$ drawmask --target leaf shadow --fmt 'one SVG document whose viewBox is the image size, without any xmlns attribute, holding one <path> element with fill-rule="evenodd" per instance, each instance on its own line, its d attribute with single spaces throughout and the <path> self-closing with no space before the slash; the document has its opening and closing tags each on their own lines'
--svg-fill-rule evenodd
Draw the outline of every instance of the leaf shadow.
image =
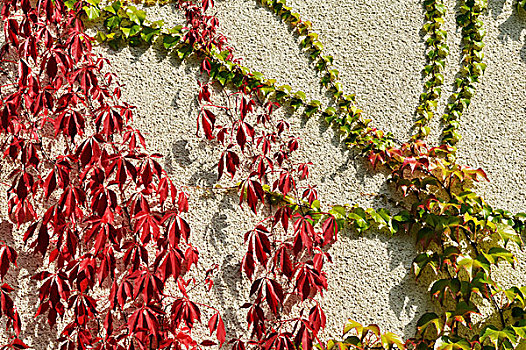
<svg viewBox="0 0 526 350">
<path fill-rule="evenodd" d="M 33 317 L 36 313 L 39 301 L 38 294 L 32 291 L 37 289 L 37 282 L 30 279 L 39 269 L 43 263 L 41 255 L 30 252 L 28 246 L 20 246 L 21 243 L 14 236 L 20 236 L 13 224 L 6 220 L 0 220 L 0 241 L 5 241 L 7 245 L 15 248 L 18 252 L 17 267 L 11 267 L 6 276 L 4 282 L 12 286 L 15 290 L 11 295 L 20 315 L 22 324 L 22 330 L 20 339 L 38 349 L 56 349 L 59 347 L 55 333 L 57 332 L 57 327 L 50 328 L 46 322 L 35 322 Z"/>
<path fill-rule="evenodd" d="M 512 5 L 512 10 L 506 20 L 497 26 L 499 33 L 497 37 L 503 44 L 507 44 L 510 41 L 521 43 L 522 47 L 520 51 L 520 57 L 523 62 L 526 62 L 526 41 L 524 35 L 526 27 L 526 11 L 522 10 L 518 11 L 515 0 Z M 502 15 L 508 3 L 507 0 L 488 1 L 488 9 L 494 20 L 498 20 L 498 17 Z"/>
</svg>

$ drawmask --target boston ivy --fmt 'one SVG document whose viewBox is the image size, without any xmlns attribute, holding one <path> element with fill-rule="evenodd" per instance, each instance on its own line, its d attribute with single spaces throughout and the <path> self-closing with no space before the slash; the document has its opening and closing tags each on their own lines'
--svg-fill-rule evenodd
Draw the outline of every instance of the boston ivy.
<svg viewBox="0 0 526 350">
<path fill-rule="evenodd" d="M 472 182 L 487 180 L 485 172 L 456 163 L 459 118 L 465 113 L 485 65 L 482 60 L 484 30 L 480 17 L 486 7 L 485 0 L 463 0 L 456 21 L 461 28 L 464 47 L 461 74 L 444 115 L 443 144 L 429 148 L 422 139 L 429 133 L 428 122 L 434 113 L 443 80 L 444 59 L 448 54 L 442 23 L 446 9 L 440 0 L 424 1 L 427 41 L 426 81 L 417 111 L 414 136 L 404 143 L 371 125 L 357 105 L 353 94 L 345 93 L 334 64 L 311 25 L 282 0 L 261 0 L 261 4 L 276 14 L 296 32 L 300 47 L 309 53 L 314 68 L 320 75 L 320 84 L 330 91 L 335 107 L 327 107 L 286 85 L 280 86 L 239 64 L 225 38 L 217 32 L 218 19 L 204 13 L 214 3 L 177 1 L 175 5 L 185 13 L 186 24 L 166 29 L 162 22 L 149 22 L 145 11 L 118 1 L 104 5 L 94 0 L 66 2 L 39 0 L 34 8 L 28 1 L 12 0 L 1 10 L 7 41 L 2 53 L 4 67 L 15 74 L 12 84 L 4 88 L 2 98 L 2 128 L 4 157 L 15 166 L 8 198 L 13 222 L 29 227 L 24 238 L 38 252 L 47 257 L 51 265 L 33 277 L 41 282 L 39 314 L 46 314 L 51 325 L 69 309 L 74 315 L 60 335 L 62 349 L 196 348 L 213 345 L 213 341 L 192 339 L 191 329 L 201 318 L 201 308 L 211 309 L 208 325 L 220 345 L 227 342 L 236 350 L 252 347 L 266 349 L 431 349 L 513 349 L 526 341 L 526 286 L 502 288 L 492 276 L 499 262 L 515 264 L 511 245 L 523 246 L 521 237 L 526 231 L 526 216 L 492 208 L 472 190 Z M 91 54 L 91 42 L 79 20 L 101 20 L 104 28 L 96 38 L 116 48 L 126 44 L 137 45 L 161 42 L 166 50 L 182 59 L 192 56 L 200 59 L 202 72 L 208 77 L 199 90 L 199 133 L 223 148 L 218 163 L 218 176 L 237 176 L 240 204 L 246 203 L 253 212 L 269 213 L 245 234 L 246 253 L 239 265 L 250 281 L 250 299 L 245 304 L 249 334 L 228 340 L 220 314 L 213 307 L 190 300 L 184 272 L 197 262 L 197 252 L 189 240 L 190 227 L 183 218 L 188 208 L 186 194 L 179 192 L 156 160 L 159 156 L 147 154 L 141 133 L 130 126 L 131 107 L 120 101 L 119 87 L 111 89 L 113 76 L 101 74 L 105 61 Z M 416 335 L 405 341 L 391 333 L 382 333 L 376 325 L 365 326 L 351 320 L 345 325 L 341 339 L 323 340 L 318 337 L 327 320 L 316 297 L 330 286 L 323 267 L 332 260 L 324 248 L 334 242 L 341 229 L 351 229 L 362 234 L 370 230 L 383 231 L 390 235 L 405 231 L 416 235 L 418 253 L 412 266 L 416 277 L 431 276 L 430 295 L 441 307 L 441 312 L 424 314 L 417 323 Z M 274 111 L 285 104 L 309 118 L 319 116 L 339 131 L 343 142 L 369 159 L 373 170 L 384 171 L 403 197 L 394 214 L 386 209 L 320 204 L 315 184 L 308 183 L 310 164 L 296 158 L 299 141 L 287 121 L 275 117 Z M 3 313 L 7 319 L 11 339 L 6 348 L 27 348 L 20 338 L 20 319 L 10 296 L 14 288 L 5 283 L 1 288 Z M 481 321 L 479 333 L 472 332 L 473 318 L 484 302 L 491 307 L 499 322 Z M 0 251 L 2 281 L 17 258 L 17 252 L 3 242 Z M 110 283 L 110 305 L 100 305 L 92 296 L 96 284 Z M 300 312 L 295 316 L 285 316 L 281 310 L 286 297 L 299 300 Z M 170 277 L 177 281 L 181 295 L 171 296 L 164 293 L 164 285 Z M 217 101 L 210 84 L 217 81 L 227 93 L 226 101 Z M 155 262 L 148 262 L 147 249 L 156 250 Z M 45 131 L 48 124 L 56 131 L 54 137 Z M 104 317 L 103 327 L 89 326 Z M 123 272 L 115 273 L 115 266 L 125 266 Z"/>
</svg>

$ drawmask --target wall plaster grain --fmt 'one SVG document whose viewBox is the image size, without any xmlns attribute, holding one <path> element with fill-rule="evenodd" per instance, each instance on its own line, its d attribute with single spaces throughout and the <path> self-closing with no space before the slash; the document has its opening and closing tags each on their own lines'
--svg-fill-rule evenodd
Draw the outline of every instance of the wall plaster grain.
<svg viewBox="0 0 526 350">
<path fill-rule="evenodd" d="M 195 187 L 215 185 L 218 151 L 213 144 L 195 137 L 197 111 L 196 93 L 200 76 L 197 65 L 191 62 L 183 63 L 158 48 L 126 48 L 116 52 L 106 48 L 97 49 L 112 62 L 112 69 L 125 85 L 123 99 L 137 107 L 135 123 L 144 133 L 152 149 L 165 155 L 164 164 L 177 184 L 188 187 L 191 196 L 189 220 L 193 230 L 193 241 L 201 253 L 200 273 L 216 262 L 220 267 L 212 293 L 197 290 L 199 297 L 220 309 L 225 317 L 228 336 L 241 335 L 245 328 L 245 313 L 238 308 L 248 299 L 248 285 L 239 272 L 244 232 L 251 227 L 251 214 L 238 206 L 235 194 L 208 192 Z M 356 92 L 359 104 L 378 127 L 391 131 L 401 140 L 407 139 L 422 88 L 421 70 L 424 64 L 424 41 L 420 31 L 424 19 L 421 0 L 324 0 L 295 0 L 291 3 L 305 19 L 311 20 L 328 52 L 333 54 L 347 92 Z M 485 53 L 488 67 L 467 114 L 462 119 L 460 131 L 464 137 L 458 146 L 462 163 L 486 169 L 491 181 L 477 186 L 491 205 L 515 211 L 526 211 L 526 142 L 525 133 L 526 69 L 526 48 L 523 34 L 526 22 L 513 8 L 511 0 L 493 0 L 484 21 L 488 30 Z M 327 315 L 328 327 L 322 338 L 337 336 L 348 317 L 364 323 L 375 322 L 384 330 L 411 337 L 420 314 L 433 310 L 425 284 L 416 284 L 409 268 L 415 255 L 414 237 L 400 235 L 389 239 L 382 234 L 369 234 L 362 238 L 352 233 L 343 233 L 330 251 L 335 263 L 328 268 L 329 289 L 322 302 Z M 245 65 L 294 88 L 303 90 L 312 98 L 325 99 L 315 72 L 290 31 L 278 18 L 252 0 L 216 0 L 215 12 L 220 21 L 220 29 L 228 38 Z M 379 207 L 386 204 L 367 194 L 392 193 L 382 174 L 372 174 L 368 166 L 340 145 L 333 131 L 318 120 L 305 121 L 297 116 L 289 116 L 294 131 L 302 138 L 300 156 L 314 163 L 310 181 L 318 186 L 321 201 L 326 204 L 358 203 L 362 205 Z M 26 249 L 22 252 L 19 270 L 10 276 L 20 288 L 17 303 L 22 307 L 25 339 L 36 349 L 55 349 L 53 330 L 48 332 L 43 320 L 32 321 L 35 308 L 35 284 L 26 280 L 38 264 Z M 460 62 L 460 33 L 454 22 L 455 1 L 447 0 L 448 11 L 446 23 L 451 54 L 447 61 L 446 83 L 439 111 L 443 109 Z M 147 10 L 155 18 L 176 24 L 184 19 L 171 5 Z M 518 251 L 521 262 L 518 270 L 503 275 L 503 279 L 522 281 L 525 275 L 526 255 Z M 2 200 L 1 234 L 15 237 L 14 229 L 6 220 L 5 200 Z M 437 140 L 439 124 L 435 120 L 433 140 Z"/>
</svg>

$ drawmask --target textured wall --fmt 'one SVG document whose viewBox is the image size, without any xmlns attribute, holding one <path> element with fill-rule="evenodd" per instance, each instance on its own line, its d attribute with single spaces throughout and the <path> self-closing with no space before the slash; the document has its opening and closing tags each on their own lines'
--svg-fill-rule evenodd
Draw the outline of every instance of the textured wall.
<svg viewBox="0 0 526 350">
<path fill-rule="evenodd" d="M 244 232 L 250 228 L 252 214 L 238 206 L 236 196 L 220 192 L 212 193 L 194 188 L 215 184 L 218 152 L 214 145 L 196 137 L 198 67 L 190 63 L 183 63 L 157 49 L 123 49 L 117 52 L 101 47 L 102 54 L 111 60 L 113 69 L 125 84 L 124 99 L 137 107 L 136 123 L 148 137 L 149 144 L 164 155 L 165 165 L 178 184 L 191 186 L 190 220 L 193 230 L 193 240 L 201 253 L 201 272 L 215 262 L 221 267 L 215 287 L 210 294 L 201 293 L 203 298 L 223 311 L 229 337 L 241 333 L 245 327 L 245 313 L 238 307 L 248 299 L 248 286 L 239 272 Z M 328 52 L 334 56 L 346 90 L 357 93 L 359 104 L 378 127 L 393 132 L 398 139 L 407 140 L 422 87 L 421 71 L 423 67 L 425 48 L 420 29 L 423 23 L 423 9 L 420 0 L 295 0 L 290 3 L 306 19 L 311 20 Z M 488 14 L 484 18 L 488 32 L 485 51 L 488 67 L 467 114 L 462 119 L 461 132 L 464 137 L 458 146 L 463 163 L 485 169 L 492 181 L 478 186 L 491 205 L 515 211 L 526 211 L 526 138 L 522 137 L 525 131 L 526 71 L 526 49 L 523 32 L 526 22 L 513 8 L 511 0 L 491 0 Z M 329 322 L 327 335 L 339 336 L 343 323 L 350 317 L 362 323 L 375 322 L 384 330 L 411 336 L 420 314 L 434 309 L 424 285 L 416 285 L 409 269 L 415 254 L 413 237 L 403 236 L 388 238 L 381 234 L 368 234 L 364 238 L 346 232 L 330 250 L 335 262 L 329 269 L 329 290 L 323 301 Z M 251 0 L 216 0 L 216 14 L 220 21 L 220 30 L 227 35 L 246 66 L 321 100 L 325 97 L 306 55 L 300 50 L 297 40 L 277 17 Z M 298 116 L 290 116 L 296 135 L 301 136 L 301 157 L 314 163 L 310 178 L 318 187 L 322 202 L 326 204 L 353 203 L 378 207 L 385 204 L 364 193 L 391 193 L 382 174 L 372 174 L 362 160 L 355 160 L 339 142 L 332 131 L 316 120 L 302 121 Z M 446 22 L 451 53 L 447 60 L 446 83 L 440 107 L 442 111 L 460 62 L 460 34 L 455 25 L 455 1 L 448 0 Z M 171 6 L 147 9 L 152 16 L 176 24 L 184 20 Z M 32 342 L 37 349 L 52 348 L 47 337 L 33 337 Z M 31 313 L 35 309 L 23 294 L 35 287 L 28 284 L 20 293 Z M 525 279 L 523 265 L 508 278 L 515 280 Z M 31 325 L 26 334 L 35 336 L 43 326 Z M 435 140 L 439 131 L 439 123 L 434 121 Z M 0 229 L 11 230 L 4 220 Z M 31 272 L 20 270 L 20 277 Z M 519 255 L 526 263 L 526 255 Z"/>
</svg>

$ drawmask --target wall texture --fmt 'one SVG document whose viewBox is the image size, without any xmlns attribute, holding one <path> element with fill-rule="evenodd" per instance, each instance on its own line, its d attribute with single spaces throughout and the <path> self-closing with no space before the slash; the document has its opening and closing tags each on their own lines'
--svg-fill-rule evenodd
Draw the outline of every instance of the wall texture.
<svg viewBox="0 0 526 350">
<path fill-rule="evenodd" d="M 238 307 L 248 299 L 248 289 L 239 272 L 244 234 L 251 226 L 249 211 L 238 207 L 236 194 L 206 191 L 198 188 L 215 184 L 218 153 L 213 144 L 195 136 L 197 112 L 196 93 L 200 76 L 197 66 L 165 55 L 161 49 L 127 48 L 117 52 L 99 47 L 100 52 L 111 61 L 114 71 L 125 85 L 124 99 L 137 107 L 136 123 L 147 136 L 150 147 L 165 155 L 164 162 L 176 183 L 189 186 L 193 239 L 201 254 L 201 272 L 216 262 L 221 267 L 211 294 L 200 291 L 204 300 L 220 309 L 225 316 L 228 336 L 240 335 L 245 329 L 245 313 Z M 356 92 L 359 105 L 378 127 L 392 132 L 401 140 L 407 139 L 422 88 L 421 70 L 424 64 L 425 45 L 420 29 L 423 23 L 422 2 L 415 0 L 324 0 L 294 0 L 289 3 L 306 19 L 311 20 L 328 52 L 334 56 L 346 90 Z M 526 211 L 526 120 L 524 104 L 526 99 L 526 52 L 524 33 L 526 18 L 513 9 L 512 0 L 492 0 L 484 21 L 488 31 L 485 51 L 488 67 L 471 105 L 461 122 L 462 141 L 458 145 L 461 162 L 485 169 L 491 181 L 477 186 L 491 205 L 514 211 Z M 433 309 L 425 284 L 416 284 L 410 268 L 415 253 L 413 236 L 386 237 L 382 234 L 369 234 L 364 237 L 345 232 L 330 250 L 335 262 L 329 269 L 329 289 L 323 300 L 329 323 L 325 336 L 338 336 L 345 321 L 350 317 L 362 323 L 376 322 L 383 330 L 411 336 L 420 315 Z M 220 30 L 227 36 L 246 66 L 321 100 L 325 98 L 308 58 L 299 48 L 297 39 L 280 20 L 253 0 L 216 0 L 215 12 L 220 21 Z M 382 174 L 372 174 L 368 166 L 340 145 L 333 131 L 318 120 L 305 121 L 294 115 L 289 117 L 296 134 L 301 136 L 301 157 L 314 163 L 310 180 L 317 184 L 321 200 L 326 205 L 352 203 L 377 207 L 386 205 L 371 194 L 392 193 Z M 451 53 L 447 60 L 446 83 L 439 111 L 443 110 L 460 62 L 460 35 L 454 19 L 455 0 L 448 0 L 446 22 Z M 36 300 L 26 297 L 35 291 L 35 286 L 21 278 L 33 272 L 22 269 L 18 273 L 21 305 L 27 306 L 26 322 L 31 320 Z M 25 331 L 35 349 L 55 348 L 46 334 L 44 322 L 38 321 Z M 173 24 L 184 23 L 181 16 L 171 5 L 147 10 L 152 17 Z M 525 280 L 526 254 L 518 253 L 523 263 L 504 277 L 510 280 Z M 441 128 L 436 120 L 433 125 L 435 141 Z M 3 219 L 0 230 L 11 231 L 12 227 Z M 27 252 L 21 259 L 33 259 Z"/>
</svg>

